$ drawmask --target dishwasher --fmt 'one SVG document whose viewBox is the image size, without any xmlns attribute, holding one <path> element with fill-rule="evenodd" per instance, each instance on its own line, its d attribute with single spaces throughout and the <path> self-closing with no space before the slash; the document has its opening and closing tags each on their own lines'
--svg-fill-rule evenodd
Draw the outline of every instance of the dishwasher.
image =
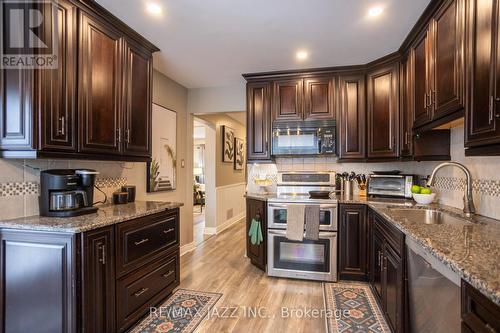
<svg viewBox="0 0 500 333">
<path fill-rule="evenodd" d="M 417 243 L 408 237 L 406 239 L 408 262 L 409 311 L 410 319 L 410 331 L 414 333 L 440 333 L 461 332 L 460 293 L 460 285 L 461 281 L 460 277 Z"/>
</svg>

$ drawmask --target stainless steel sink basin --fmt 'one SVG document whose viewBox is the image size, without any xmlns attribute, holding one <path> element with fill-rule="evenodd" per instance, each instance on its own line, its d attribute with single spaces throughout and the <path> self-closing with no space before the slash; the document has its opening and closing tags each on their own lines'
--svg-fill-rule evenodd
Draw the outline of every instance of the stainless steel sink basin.
<svg viewBox="0 0 500 333">
<path fill-rule="evenodd" d="M 420 222 L 424 224 L 433 225 L 441 224 L 448 225 L 456 225 L 458 226 L 470 224 L 470 222 L 466 220 L 458 218 L 446 213 L 437 210 L 427 209 L 391 208 L 391 215 L 401 218 L 405 218 L 411 221 Z"/>
</svg>

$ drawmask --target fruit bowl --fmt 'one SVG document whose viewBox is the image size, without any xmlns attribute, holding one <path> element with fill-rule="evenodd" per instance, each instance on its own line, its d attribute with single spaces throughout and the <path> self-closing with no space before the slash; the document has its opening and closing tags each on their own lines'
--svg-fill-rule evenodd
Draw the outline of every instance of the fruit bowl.
<svg viewBox="0 0 500 333">
<path fill-rule="evenodd" d="M 427 205 L 433 203 L 436 197 L 436 193 L 426 194 L 419 194 L 413 193 L 413 199 L 419 204 Z"/>
</svg>

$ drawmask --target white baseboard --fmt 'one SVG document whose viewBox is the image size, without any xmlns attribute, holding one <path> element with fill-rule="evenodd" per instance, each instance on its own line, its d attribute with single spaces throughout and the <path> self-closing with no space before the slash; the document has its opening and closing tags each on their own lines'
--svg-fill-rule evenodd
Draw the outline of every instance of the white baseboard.
<svg viewBox="0 0 500 333">
<path fill-rule="evenodd" d="M 180 247 L 180 256 L 182 256 L 188 253 L 193 251 L 196 247 L 196 245 L 194 241 L 192 242 L 184 245 Z"/>
<path fill-rule="evenodd" d="M 233 217 L 222 224 L 216 227 L 205 227 L 204 232 L 204 234 L 209 235 L 214 235 L 218 234 L 231 226 L 244 218 L 247 212 L 243 212 L 238 215 Z"/>
</svg>

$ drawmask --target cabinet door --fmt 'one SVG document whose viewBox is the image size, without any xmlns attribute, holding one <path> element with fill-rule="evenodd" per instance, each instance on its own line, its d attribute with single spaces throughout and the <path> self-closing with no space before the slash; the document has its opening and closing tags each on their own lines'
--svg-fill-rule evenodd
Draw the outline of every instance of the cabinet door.
<svg viewBox="0 0 500 333">
<path fill-rule="evenodd" d="M 432 114 L 431 109 L 431 87 L 428 79 L 430 71 L 430 51 L 429 30 L 425 30 L 411 49 L 413 86 L 413 127 L 415 128 L 430 123 Z"/>
<path fill-rule="evenodd" d="M 0 332 L 13 332 L 64 333 L 77 331 L 76 297 L 75 284 L 76 266 L 75 259 L 74 236 L 70 234 L 15 230 L 0 230 L 0 262 L 1 272 L 0 285 L 1 295 L 0 304 L 2 316 Z M 28 313 L 33 315 L 30 320 L 26 317 Z"/>
<path fill-rule="evenodd" d="M 339 248 L 339 269 L 340 279 L 355 280 L 366 280 L 367 268 L 367 229 L 366 206 L 362 205 L 340 205 L 340 212 Z"/>
<path fill-rule="evenodd" d="M 413 89 L 413 81 L 411 71 L 412 65 L 411 58 L 407 57 L 402 62 L 400 68 L 400 129 L 401 127 L 400 136 L 400 155 L 403 157 L 407 157 L 412 156 L 413 148 L 413 133 L 412 129 L 413 125 L 413 109 L 411 101 L 413 97 L 412 93 Z"/>
<path fill-rule="evenodd" d="M 247 83 L 247 142 L 248 160 L 270 160 L 271 158 L 270 142 L 271 138 L 270 92 L 270 83 Z"/>
<path fill-rule="evenodd" d="M 470 0 L 468 10 L 468 43 L 467 98 L 465 140 L 465 146 L 469 147 L 500 143 L 500 81 L 500 60 L 493 58 L 494 53 L 500 58 L 500 53 L 496 51 L 500 44 L 498 40 L 498 18 L 499 4 L 497 0 Z"/>
<path fill-rule="evenodd" d="M 151 156 L 151 89 L 152 67 L 152 56 L 150 52 L 143 50 L 131 42 L 125 44 L 124 73 L 124 113 L 124 154 L 128 155 L 143 156 Z"/>
<path fill-rule="evenodd" d="M 305 120 L 331 120 L 335 119 L 333 95 L 334 88 L 334 79 L 327 77 L 319 77 L 317 78 L 309 78 L 304 80 L 304 112 Z"/>
<path fill-rule="evenodd" d="M 247 240 L 247 257 L 250 258 L 252 264 L 264 271 L 266 270 L 267 260 L 267 227 L 266 202 L 253 199 L 246 199 L 247 211 L 247 216 L 245 236 Z M 260 220 L 263 237 L 263 242 L 258 245 L 253 245 L 250 240 L 248 233 L 253 219 Z"/>
<path fill-rule="evenodd" d="M 351 76 L 341 76 L 339 80 L 340 101 L 339 120 L 338 124 L 339 130 L 339 156 L 343 159 L 364 159 L 366 150 L 365 133 L 366 112 L 365 107 L 365 90 L 364 75 L 355 75 Z"/>
<path fill-rule="evenodd" d="M 92 153 L 120 154 L 121 149 L 120 144 L 122 137 L 120 102 L 122 87 L 121 41 L 119 32 L 107 23 L 95 20 L 81 11 L 80 18 L 80 49 L 79 80 L 80 148 L 81 152 Z"/>
<path fill-rule="evenodd" d="M 273 121 L 298 121 L 303 119 L 303 79 L 291 79 L 289 80 L 285 80 L 275 81 L 273 87 Z"/>
<path fill-rule="evenodd" d="M 432 21 L 433 39 L 433 71 L 432 75 L 433 85 L 432 101 L 433 105 L 433 120 L 441 118 L 451 114 L 463 108 L 464 74 L 463 58 L 465 33 L 464 32 L 464 0 L 447 0 L 437 13 Z"/>
<path fill-rule="evenodd" d="M 383 290 L 382 294 L 385 299 L 385 303 L 384 308 L 387 321 L 393 332 L 402 332 L 403 303 L 403 295 L 402 286 L 404 282 L 403 279 L 403 265 L 402 260 L 395 252 L 387 242 L 384 248 L 384 267 Z"/>
<path fill-rule="evenodd" d="M 367 74 L 367 107 L 368 129 L 368 158 L 394 158 L 399 156 L 399 67 L 398 62 L 376 70 Z"/>
<path fill-rule="evenodd" d="M 77 150 L 76 141 L 76 123 L 75 119 L 76 101 L 76 69 L 77 61 L 76 57 L 77 41 L 77 8 L 66 0 L 56 1 L 55 11 L 49 11 L 45 13 L 44 18 L 48 24 L 45 24 L 47 37 L 51 38 L 53 29 L 56 29 L 58 40 L 57 44 L 58 48 L 58 65 L 56 69 L 46 69 L 40 71 L 40 87 L 41 91 L 40 114 L 40 150 L 73 151 Z"/>
<path fill-rule="evenodd" d="M 88 232 L 83 235 L 83 250 L 82 254 L 83 268 L 82 292 L 83 296 L 83 311 L 82 315 L 83 321 L 83 330 L 86 332 L 102 333 L 115 331 L 115 285 L 114 262 L 114 230 L 112 226 Z"/>
<path fill-rule="evenodd" d="M 371 262 L 372 266 L 371 273 L 371 282 L 374 288 L 375 292 L 379 299 L 382 305 L 384 305 L 384 300 L 382 296 L 382 287 L 383 253 L 383 238 L 375 228 L 372 237 Z"/>
</svg>

